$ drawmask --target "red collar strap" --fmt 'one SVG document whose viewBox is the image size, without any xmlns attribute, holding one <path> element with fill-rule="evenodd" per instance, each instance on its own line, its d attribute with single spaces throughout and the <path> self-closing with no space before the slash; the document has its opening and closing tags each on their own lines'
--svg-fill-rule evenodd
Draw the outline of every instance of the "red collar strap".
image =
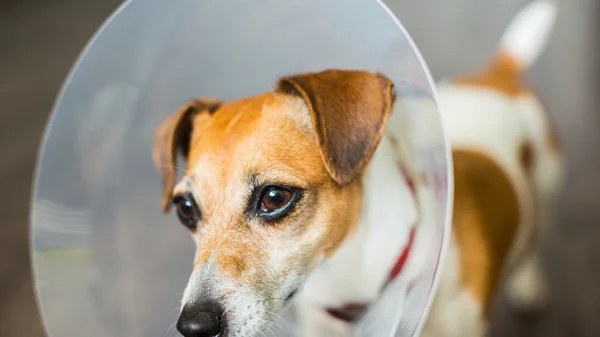
<svg viewBox="0 0 600 337">
<path fill-rule="evenodd" d="M 384 287 L 388 285 L 392 281 L 401 273 L 405 265 L 410 253 L 412 246 L 413 246 L 416 229 L 417 224 L 414 224 L 410 231 L 409 236 L 407 243 L 402 252 L 391 271 L 385 284 Z M 414 199 L 418 203 L 418 198 L 416 188 L 414 181 L 411 176 L 409 171 L 403 164 L 398 164 L 399 168 L 406 180 L 406 182 Z"/>
<path fill-rule="evenodd" d="M 350 303 L 337 308 L 326 308 L 325 311 L 330 315 L 339 320 L 347 322 L 355 322 L 361 317 L 368 305 L 368 303 Z M 411 229 L 408 241 L 406 245 L 391 271 L 385 284 L 384 283 L 384 288 L 398 276 L 402 271 L 408 258 L 413 243 L 416 230 L 416 226 Z"/>
<path fill-rule="evenodd" d="M 367 303 L 351 303 L 338 308 L 327 308 L 324 310 L 332 316 L 340 320 L 347 322 L 354 322 L 360 318 L 368 305 Z M 384 288 L 398 276 L 402 272 L 410 254 L 411 249 L 413 245 L 416 231 L 416 223 L 410 231 L 407 243 L 393 267 L 384 286 Z M 407 169 L 403 165 L 399 164 L 398 166 L 405 178 L 408 186 L 414 199 L 418 202 L 416 190 L 414 182 L 411 178 Z"/>
<path fill-rule="evenodd" d="M 408 242 L 402 252 L 391 271 L 388 277 L 388 279 L 384 287 L 388 285 L 392 281 L 401 273 L 405 265 L 410 253 L 412 246 L 413 246 L 414 238 L 416 230 L 416 226 L 413 226 L 409 234 Z"/>
</svg>

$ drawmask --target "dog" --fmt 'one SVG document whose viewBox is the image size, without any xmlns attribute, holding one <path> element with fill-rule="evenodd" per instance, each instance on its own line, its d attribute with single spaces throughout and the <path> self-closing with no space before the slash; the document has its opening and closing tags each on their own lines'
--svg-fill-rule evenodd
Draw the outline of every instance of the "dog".
<svg viewBox="0 0 600 337">
<path fill-rule="evenodd" d="M 156 130 L 152 156 L 163 183 L 162 210 L 167 213 L 173 207 L 180 222 L 189 230 L 197 248 L 192 272 L 184 292 L 177 329 L 184 337 L 249 337 L 262 335 L 293 300 L 298 310 L 300 336 L 344 336 L 393 275 L 400 273 L 419 221 L 418 186 L 401 171 L 395 158 L 402 155 L 402 140 L 386 131 L 386 125 L 397 107 L 394 83 L 382 73 L 354 70 L 330 69 L 281 77 L 273 91 L 227 103 L 211 97 L 194 99 L 166 118 Z M 519 76 L 534 60 L 544 45 L 554 17 L 554 6 L 540 1 L 526 8 L 508 28 L 495 61 L 485 72 L 440 83 L 438 95 L 440 110 L 452 148 L 455 186 L 452 237 L 436 297 L 423 330 L 423 336 L 482 336 L 486 330 L 490 304 L 505 270 L 514 303 L 527 308 L 543 302 L 545 294 L 539 259 L 531 244 L 539 234 L 540 222 L 549 222 L 560 175 L 562 156 L 544 110 Z M 183 158 L 187 165 L 179 179 L 177 162 Z"/>
<path fill-rule="evenodd" d="M 503 34 L 496 55 L 486 69 L 477 73 L 441 81 L 438 85 L 438 103 L 452 152 L 454 177 L 453 236 L 450 243 L 439 287 L 421 336 L 485 336 L 494 298 L 502 281 L 506 281 L 508 300 L 519 311 L 539 310 L 547 303 L 548 287 L 541 264 L 539 245 L 540 237 L 552 226 L 565 167 L 560 141 L 549 115 L 534 92 L 523 79 L 523 72 L 532 65 L 544 49 L 553 28 L 557 12 L 556 3 L 548 1 L 536 1 L 527 5 L 516 15 Z"/>
</svg>

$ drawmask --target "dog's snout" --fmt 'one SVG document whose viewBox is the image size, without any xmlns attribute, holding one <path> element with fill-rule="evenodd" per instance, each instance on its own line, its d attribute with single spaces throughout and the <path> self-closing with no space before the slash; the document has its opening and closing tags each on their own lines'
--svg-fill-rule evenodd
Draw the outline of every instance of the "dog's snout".
<svg viewBox="0 0 600 337">
<path fill-rule="evenodd" d="M 183 309 L 177 323 L 177 330 L 185 337 L 211 337 L 218 336 L 221 332 L 223 327 L 222 314 L 222 308 L 217 302 L 205 302 L 203 303 L 186 304 Z"/>
</svg>

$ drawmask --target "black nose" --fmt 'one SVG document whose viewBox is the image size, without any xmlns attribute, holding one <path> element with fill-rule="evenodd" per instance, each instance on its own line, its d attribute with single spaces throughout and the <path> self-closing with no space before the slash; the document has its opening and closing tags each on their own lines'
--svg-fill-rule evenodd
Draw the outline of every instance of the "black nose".
<svg viewBox="0 0 600 337">
<path fill-rule="evenodd" d="M 213 337 L 218 335 L 222 329 L 221 317 L 223 312 L 221 306 L 214 302 L 206 302 L 204 303 L 190 303 L 185 305 L 177 322 L 177 329 L 184 337 Z"/>
</svg>

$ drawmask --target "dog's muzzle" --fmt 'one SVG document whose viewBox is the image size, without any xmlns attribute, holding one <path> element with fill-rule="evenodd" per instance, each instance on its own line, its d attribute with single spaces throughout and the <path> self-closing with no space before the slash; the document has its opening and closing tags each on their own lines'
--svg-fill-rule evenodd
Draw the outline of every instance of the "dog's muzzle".
<svg viewBox="0 0 600 337">
<path fill-rule="evenodd" d="M 225 325 L 225 318 L 223 314 L 223 308 L 218 303 L 210 301 L 212 302 L 189 303 L 184 306 L 176 325 L 178 331 L 185 337 L 213 337 L 217 336 L 223 332 Z"/>
</svg>

